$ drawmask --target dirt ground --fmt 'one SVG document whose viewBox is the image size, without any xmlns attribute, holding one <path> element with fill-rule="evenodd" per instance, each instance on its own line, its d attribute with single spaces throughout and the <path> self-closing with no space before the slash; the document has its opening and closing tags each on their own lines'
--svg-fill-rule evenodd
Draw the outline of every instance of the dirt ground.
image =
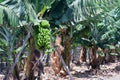
<svg viewBox="0 0 120 80">
<path fill-rule="evenodd" d="M 87 69 L 89 68 L 83 63 L 78 65 L 72 64 L 71 63 L 72 68 L 71 73 L 74 79 L 75 80 L 120 80 L 120 62 L 113 62 L 115 63 L 110 63 L 103 65 L 101 65 L 101 69 L 96 71 L 96 70 Z M 52 67 L 46 67 L 45 69 L 45 73 L 42 77 L 42 80 L 69 80 L 69 76 L 67 74 L 67 76 L 62 78 L 58 76 L 54 76 L 54 73 L 52 69 L 50 68 Z"/>
<path fill-rule="evenodd" d="M 118 62 L 110 63 L 103 65 L 99 66 L 101 67 L 101 69 L 96 71 L 97 70 L 93 70 L 89 69 L 88 68 L 84 63 L 76 65 L 75 64 L 71 64 L 71 73 L 74 79 L 75 80 L 120 80 L 120 61 Z M 69 76 L 68 75 L 65 77 L 61 77 L 58 75 L 56 75 L 55 77 L 54 72 L 51 67 L 45 67 L 44 72 L 44 74 L 42 76 L 42 80 L 69 80 Z M 5 75 L 0 74 L 0 80 L 3 80 L 4 76 Z"/>
</svg>

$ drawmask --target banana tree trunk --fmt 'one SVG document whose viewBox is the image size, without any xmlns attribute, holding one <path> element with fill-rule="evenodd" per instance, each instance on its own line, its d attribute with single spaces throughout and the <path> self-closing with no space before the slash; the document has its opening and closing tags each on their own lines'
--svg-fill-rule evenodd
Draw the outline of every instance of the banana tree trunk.
<svg viewBox="0 0 120 80">
<path fill-rule="evenodd" d="M 16 65 L 14 71 L 13 76 L 14 80 L 16 80 L 14 79 L 20 80 L 19 74 L 18 65 Z"/>
<path fill-rule="evenodd" d="M 82 62 L 86 62 L 86 50 L 84 46 L 81 46 L 80 55 L 80 61 Z"/>
<path fill-rule="evenodd" d="M 29 40 L 29 53 L 27 57 L 27 59 L 25 63 L 24 70 L 26 79 L 29 80 L 33 80 L 34 76 L 34 73 L 32 69 L 34 65 L 34 64 L 31 62 L 35 60 L 35 56 L 34 56 L 33 52 L 35 49 L 35 45 L 33 37 L 32 36 Z"/>
<path fill-rule="evenodd" d="M 117 57 L 112 55 L 110 55 L 110 61 L 112 62 L 117 61 Z M 116 54 L 115 44 L 113 43 L 110 44 L 115 48 L 113 48 L 111 49 L 111 53 Z"/>
<path fill-rule="evenodd" d="M 65 36 L 63 44 L 64 44 L 64 51 L 62 55 L 63 59 L 64 59 L 65 63 L 68 67 L 69 70 L 70 68 L 71 55 L 70 53 L 71 47 L 71 38 L 69 36 Z M 67 74 L 63 66 L 62 67 L 62 71 L 65 76 Z"/>
<path fill-rule="evenodd" d="M 61 64 L 60 58 L 58 54 L 57 56 L 57 50 L 61 56 L 62 53 L 63 55 L 63 50 L 64 50 L 63 46 L 61 44 L 61 37 L 57 35 L 56 36 L 55 46 L 57 46 L 56 50 L 52 53 L 50 58 L 51 60 L 51 64 L 53 71 L 54 69 L 55 75 L 59 73 L 60 72 Z"/>
<path fill-rule="evenodd" d="M 97 57 L 97 52 L 96 54 L 97 50 L 97 47 L 93 46 L 95 47 L 90 48 L 92 49 L 91 62 L 90 64 L 92 69 L 100 69 L 99 59 Z"/>
<path fill-rule="evenodd" d="M 108 50 L 108 48 L 104 48 L 103 51 L 105 55 L 105 61 L 107 64 L 110 60 L 109 48 Z"/>
</svg>

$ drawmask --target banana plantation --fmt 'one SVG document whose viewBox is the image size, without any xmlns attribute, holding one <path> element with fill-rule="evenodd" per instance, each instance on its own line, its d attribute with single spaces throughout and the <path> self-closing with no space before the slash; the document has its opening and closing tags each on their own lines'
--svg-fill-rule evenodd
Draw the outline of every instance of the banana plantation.
<svg viewBox="0 0 120 80">
<path fill-rule="evenodd" d="M 120 0 L 0 0 L 0 80 L 120 80 Z"/>
</svg>

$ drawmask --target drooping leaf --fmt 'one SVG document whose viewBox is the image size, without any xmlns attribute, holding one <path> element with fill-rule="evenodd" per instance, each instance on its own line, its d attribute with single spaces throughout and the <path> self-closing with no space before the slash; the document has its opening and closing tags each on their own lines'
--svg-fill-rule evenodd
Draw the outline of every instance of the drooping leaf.
<svg viewBox="0 0 120 80">
<path fill-rule="evenodd" d="M 4 50 L 0 48 L 0 52 L 4 51 Z"/>
<path fill-rule="evenodd" d="M 110 55 L 114 56 L 118 56 L 118 54 L 116 53 L 110 53 Z"/>
<path fill-rule="evenodd" d="M 74 22 L 74 24 L 79 23 L 82 21 L 89 19 L 95 19 L 93 18 L 97 19 L 96 17 L 100 16 L 99 15 L 99 14 L 103 14 L 103 12 L 107 12 L 107 10 L 110 10 L 116 7 L 117 3 L 117 0 L 113 1 L 111 0 L 107 1 L 109 0 L 102 0 L 104 1 L 98 0 L 63 0 L 65 1 L 59 0 L 61 1 L 56 1 L 56 3 L 54 2 L 51 10 L 49 14 L 51 20 L 53 17 L 53 21 L 55 18 L 56 24 L 62 24 L 66 23 L 70 21 L 70 22 Z"/>
<path fill-rule="evenodd" d="M 15 27 L 19 25 L 19 21 L 18 17 L 14 11 L 5 6 L 1 5 L 0 6 L 0 25 L 6 23 L 11 26 Z"/>
<path fill-rule="evenodd" d="M 105 57 L 105 54 L 102 52 L 97 53 L 100 55 L 98 56 Z"/>
<path fill-rule="evenodd" d="M 115 49 L 115 46 L 107 44 L 106 47 L 108 47 L 110 49 Z"/>
<path fill-rule="evenodd" d="M 37 14 L 36 15 L 35 11 L 31 5 L 31 4 L 26 1 L 25 0 L 25 4 L 28 15 L 30 21 L 34 23 L 34 25 L 38 25 L 39 23 L 39 19 L 38 21 Z"/>
<path fill-rule="evenodd" d="M 9 0 L 2 2 L 1 5 L 2 6 L 6 7 L 7 8 L 9 9 L 4 11 L 9 11 L 5 13 L 7 13 L 11 11 L 12 12 L 12 16 L 11 14 L 8 15 L 11 15 L 7 17 L 11 19 L 10 20 L 6 18 L 7 22 L 11 24 L 12 22 L 14 24 L 15 23 L 19 24 L 14 26 L 16 26 L 20 25 L 21 26 L 25 25 L 29 22 L 31 22 L 35 24 L 36 26 L 39 22 L 39 19 L 38 21 L 37 16 L 35 10 L 33 8 L 32 4 L 29 3 L 31 2 L 24 0 Z"/>
<path fill-rule="evenodd" d="M 13 52 L 17 53 L 21 51 L 23 47 L 21 47 L 23 46 L 19 47 Z"/>
</svg>

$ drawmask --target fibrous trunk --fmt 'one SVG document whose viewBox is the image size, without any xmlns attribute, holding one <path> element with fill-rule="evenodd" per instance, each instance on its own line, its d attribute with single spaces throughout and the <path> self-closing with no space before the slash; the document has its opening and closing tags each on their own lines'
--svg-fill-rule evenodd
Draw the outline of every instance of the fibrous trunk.
<svg viewBox="0 0 120 80">
<path fill-rule="evenodd" d="M 71 46 L 71 38 L 68 36 L 64 36 L 64 40 L 63 38 L 64 42 L 63 40 L 64 51 L 62 55 L 63 59 L 64 59 L 65 63 L 68 67 L 69 70 L 70 68 L 71 54 L 70 55 Z M 62 73 L 60 74 L 64 75 L 68 74 L 67 73 L 62 64 L 62 71 L 61 69 Z"/>
<path fill-rule="evenodd" d="M 92 47 L 91 50 L 92 48 L 91 52 L 92 51 L 91 57 L 91 61 L 90 64 L 92 69 L 100 69 L 99 59 L 97 57 L 97 52 L 96 54 L 97 50 L 97 47 Z"/>
<path fill-rule="evenodd" d="M 56 50 L 51 54 L 51 58 L 50 58 L 51 60 L 51 64 L 53 71 L 54 69 L 55 75 L 59 73 L 60 72 L 61 64 L 60 58 L 58 54 L 57 53 L 57 52 L 58 51 L 60 55 L 63 54 L 63 46 L 61 44 L 61 37 L 57 35 L 56 37 L 55 46 L 57 46 L 57 48 L 56 49 L 58 50 L 56 52 Z"/>
<path fill-rule="evenodd" d="M 27 59 L 25 63 L 24 69 L 25 75 L 27 80 L 32 80 L 34 75 L 33 76 L 34 73 L 32 69 L 34 65 L 32 62 L 33 60 L 34 62 L 35 57 L 33 53 L 33 52 L 35 49 L 35 45 L 33 37 L 32 36 L 29 40 L 29 53 L 27 57 Z"/>
<path fill-rule="evenodd" d="M 62 64 L 60 60 L 60 55 L 59 57 L 57 53 L 58 50 L 59 53 L 63 58 L 65 62 L 65 63 L 68 67 L 70 70 L 70 62 L 71 58 L 70 60 L 71 57 L 70 53 L 71 45 L 71 38 L 70 40 L 69 36 L 64 36 L 64 38 L 61 38 L 61 36 L 57 36 L 55 44 L 57 47 L 57 51 L 52 52 L 51 57 L 51 64 L 53 69 L 55 73 L 56 74 L 60 73 L 62 75 L 66 75 L 67 73 L 65 69 L 64 70 L 64 65 Z"/>
<path fill-rule="evenodd" d="M 81 46 L 80 55 L 80 61 L 82 62 L 86 62 L 86 50 L 84 46 Z"/>
</svg>

